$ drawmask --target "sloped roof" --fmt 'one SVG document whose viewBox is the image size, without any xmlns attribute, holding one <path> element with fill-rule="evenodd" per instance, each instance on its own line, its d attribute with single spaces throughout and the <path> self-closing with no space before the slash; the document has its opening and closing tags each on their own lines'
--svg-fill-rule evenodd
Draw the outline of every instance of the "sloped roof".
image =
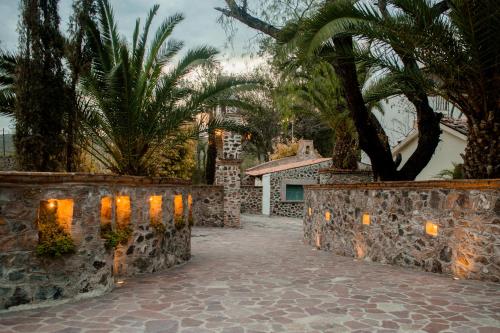
<svg viewBox="0 0 500 333">
<path fill-rule="evenodd" d="M 447 117 L 443 117 L 440 122 L 441 129 L 445 130 L 444 126 L 452 130 L 448 130 L 449 133 L 454 133 L 454 135 L 464 140 L 468 133 L 468 128 L 466 120 L 462 119 L 455 119 Z M 392 150 L 392 155 L 394 156 L 402 150 L 406 146 L 411 142 L 418 138 L 418 132 L 417 128 L 414 128 L 409 135 L 397 144 Z"/>
<path fill-rule="evenodd" d="M 258 176 L 271 173 L 292 169 L 312 165 L 317 164 L 331 160 L 331 158 L 317 158 L 297 161 L 295 158 L 286 158 L 291 161 L 288 163 L 283 163 L 282 159 L 265 163 L 253 168 L 248 169 L 244 172 L 248 175 L 253 176 Z M 275 163 L 273 164 L 270 162 L 277 162 L 280 161 L 280 165 Z"/>
</svg>

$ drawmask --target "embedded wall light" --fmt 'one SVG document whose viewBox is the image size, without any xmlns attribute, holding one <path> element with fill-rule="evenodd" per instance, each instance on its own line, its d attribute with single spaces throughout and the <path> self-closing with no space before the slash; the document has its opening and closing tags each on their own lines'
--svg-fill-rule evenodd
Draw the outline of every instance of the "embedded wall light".
<svg viewBox="0 0 500 333">
<path fill-rule="evenodd" d="M 365 225 L 370 225 L 371 223 L 371 218 L 370 214 L 366 213 L 364 215 L 363 213 L 362 220 L 362 224 Z"/>
<path fill-rule="evenodd" d="M 431 236 L 436 237 L 438 234 L 438 225 L 430 221 L 427 221 L 425 225 L 425 230 L 426 234 L 430 235 Z"/>
</svg>

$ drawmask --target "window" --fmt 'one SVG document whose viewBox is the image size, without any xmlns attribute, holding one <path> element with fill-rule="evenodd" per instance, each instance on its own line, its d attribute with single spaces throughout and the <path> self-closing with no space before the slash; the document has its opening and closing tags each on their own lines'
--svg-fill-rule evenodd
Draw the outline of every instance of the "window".
<svg viewBox="0 0 500 333">
<path fill-rule="evenodd" d="M 297 185 L 287 184 L 286 187 L 286 201 L 303 201 L 304 199 L 304 190 L 303 185 Z"/>
</svg>

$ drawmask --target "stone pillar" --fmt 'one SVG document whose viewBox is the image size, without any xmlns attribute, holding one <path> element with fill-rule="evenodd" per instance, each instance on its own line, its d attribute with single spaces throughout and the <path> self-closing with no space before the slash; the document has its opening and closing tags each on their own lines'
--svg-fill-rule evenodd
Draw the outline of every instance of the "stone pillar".
<svg viewBox="0 0 500 333">
<path fill-rule="evenodd" d="M 241 186 L 240 168 L 241 160 L 221 159 L 217 161 L 216 176 L 216 185 L 220 185 L 224 186 L 224 227 L 240 227 L 240 211 L 241 207 L 240 184 Z"/>
<path fill-rule="evenodd" d="M 218 135 L 222 135 L 222 146 L 219 150 L 216 165 L 215 185 L 220 185 L 224 187 L 224 227 L 240 227 L 240 222 L 241 196 L 240 197 L 241 176 L 240 166 L 242 162 L 240 158 L 242 150 L 241 144 L 242 142 L 242 136 L 236 133 L 225 131 Z M 235 114 L 226 114 L 226 117 L 236 122 L 241 122 L 241 118 Z"/>
</svg>

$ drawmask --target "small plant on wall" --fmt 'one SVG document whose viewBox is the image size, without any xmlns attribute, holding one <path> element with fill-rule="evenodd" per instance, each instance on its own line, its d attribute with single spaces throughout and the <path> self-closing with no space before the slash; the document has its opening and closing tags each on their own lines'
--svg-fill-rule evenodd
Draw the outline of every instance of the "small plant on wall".
<svg viewBox="0 0 500 333">
<path fill-rule="evenodd" d="M 71 254 L 75 252 L 75 245 L 70 233 L 66 231 L 64 227 L 58 222 L 58 201 L 53 200 L 51 201 L 44 201 L 40 203 L 40 206 L 37 219 L 35 223 L 38 229 L 39 243 L 36 248 L 36 254 L 41 257 L 48 257 L 53 258 L 60 257 L 67 254 Z"/>
<path fill-rule="evenodd" d="M 165 233 L 166 229 L 165 225 L 162 222 L 162 204 L 163 198 L 159 195 L 157 196 L 150 196 L 149 201 L 150 208 L 149 206 L 150 225 L 158 234 L 162 235 Z"/>
<path fill-rule="evenodd" d="M 112 205 L 113 201 L 111 197 L 105 197 L 101 199 L 101 228 L 100 233 L 102 238 L 105 239 L 105 247 L 108 249 L 115 249 L 119 244 L 125 245 L 132 235 L 133 231 L 130 225 L 130 217 L 131 213 L 130 202 L 130 198 L 124 196 L 116 198 L 116 228 L 113 230 L 112 221 Z"/>
<path fill-rule="evenodd" d="M 117 228 L 117 230 L 112 230 L 110 227 L 108 230 L 104 230 L 101 227 L 101 237 L 106 240 L 105 247 L 108 249 L 115 249 L 119 245 L 125 245 L 128 241 L 132 234 L 132 229 L 128 226 L 122 228 Z"/>
</svg>

